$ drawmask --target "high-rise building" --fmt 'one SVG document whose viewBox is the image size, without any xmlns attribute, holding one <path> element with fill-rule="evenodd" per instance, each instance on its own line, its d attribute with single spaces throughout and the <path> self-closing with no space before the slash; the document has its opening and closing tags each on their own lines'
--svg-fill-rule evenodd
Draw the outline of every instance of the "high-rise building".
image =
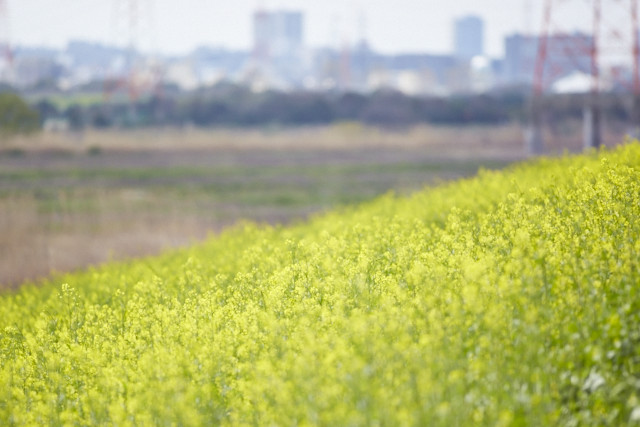
<svg viewBox="0 0 640 427">
<path fill-rule="evenodd" d="M 572 34 L 553 34 L 546 38 L 546 53 L 547 59 L 542 70 L 545 81 L 550 84 L 575 72 L 589 74 L 592 61 L 591 54 L 591 46 L 595 43 L 592 35 L 577 32 Z M 504 83 L 510 85 L 531 85 L 534 81 L 534 73 L 541 40 L 539 36 L 529 36 L 514 34 L 505 38 Z"/>
<path fill-rule="evenodd" d="M 482 18 L 472 15 L 455 19 L 454 28 L 454 53 L 457 58 L 469 60 L 475 56 L 484 55 L 484 24 Z"/>
<path fill-rule="evenodd" d="M 296 11 L 267 11 L 261 10 L 254 13 L 253 18 L 253 41 L 252 68 L 250 80 L 261 81 L 260 85 L 281 88 L 299 86 L 304 76 L 303 51 L 303 13 Z"/>
<path fill-rule="evenodd" d="M 262 58 L 272 57 L 272 58 L 295 55 L 302 46 L 303 42 L 303 13 L 295 11 L 277 11 L 269 12 L 261 10 L 255 13 L 253 18 L 254 54 Z"/>
<path fill-rule="evenodd" d="M 519 34 L 515 34 L 509 36 L 504 39 L 505 45 L 505 51 L 504 72 L 503 77 L 505 85 L 529 85 L 533 84 L 536 59 L 538 51 L 539 37 Z"/>
</svg>

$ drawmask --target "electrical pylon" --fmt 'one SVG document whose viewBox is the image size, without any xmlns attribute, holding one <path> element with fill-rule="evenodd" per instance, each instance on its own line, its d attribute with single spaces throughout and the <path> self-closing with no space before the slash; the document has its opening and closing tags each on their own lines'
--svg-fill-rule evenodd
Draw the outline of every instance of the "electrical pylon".
<svg viewBox="0 0 640 427">
<path fill-rule="evenodd" d="M 585 97 L 584 114 L 584 148 L 598 147 L 601 143 L 601 109 L 604 103 L 606 93 L 619 92 L 631 95 L 633 126 L 640 125 L 640 85 L 639 64 L 640 46 L 638 30 L 638 0 L 545 0 L 543 12 L 542 30 L 538 40 L 538 49 L 534 73 L 532 111 L 532 137 L 529 143 L 529 150 L 535 153 L 542 151 L 542 142 L 539 129 L 542 100 L 552 92 L 553 86 L 560 78 L 566 77 L 568 73 L 577 71 L 589 77 L 589 94 Z M 569 29 L 567 24 L 582 21 L 582 28 L 590 28 L 590 30 L 579 32 Z"/>
<path fill-rule="evenodd" d="M 162 72 L 161 68 L 157 62 L 152 60 L 149 51 L 153 49 L 153 0 L 113 0 L 112 7 L 112 39 L 115 44 L 125 48 L 126 55 L 122 69 L 118 70 L 112 70 L 105 80 L 105 98 L 109 98 L 114 93 L 121 91 L 126 91 L 130 103 L 134 104 L 143 93 L 157 92 L 160 83 Z"/>
</svg>

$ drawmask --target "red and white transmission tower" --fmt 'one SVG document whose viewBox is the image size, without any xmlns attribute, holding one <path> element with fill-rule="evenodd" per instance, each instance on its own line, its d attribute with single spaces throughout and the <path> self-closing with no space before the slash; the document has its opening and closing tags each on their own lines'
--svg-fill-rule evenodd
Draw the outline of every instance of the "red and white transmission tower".
<svg viewBox="0 0 640 427">
<path fill-rule="evenodd" d="M 161 68 L 159 63 L 152 58 L 149 54 L 153 47 L 153 4 L 152 0 L 113 0 L 112 19 L 112 39 L 115 44 L 126 48 L 127 54 L 120 69 L 112 70 L 105 80 L 105 97 L 109 97 L 116 92 L 126 91 L 130 102 L 134 103 L 142 94 L 156 91 L 160 84 L 161 76 Z M 146 49 L 146 57 L 142 54 Z"/>
<path fill-rule="evenodd" d="M 546 92 L 554 82 L 568 70 L 578 70 L 588 73 L 591 77 L 591 90 L 597 92 L 610 90 L 616 87 L 624 87 L 636 93 L 640 93 L 640 80 L 638 72 L 639 47 L 638 34 L 638 10 L 637 0 L 545 0 L 543 15 L 543 23 L 535 69 L 534 91 L 539 94 Z M 571 24 L 582 20 L 583 27 L 591 27 L 589 33 L 569 30 L 565 22 L 571 16 Z M 581 11 L 581 15 L 576 16 L 576 11 Z M 586 3 L 591 8 L 583 8 Z"/>
<path fill-rule="evenodd" d="M 533 152 L 542 152 L 542 143 L 539 129 L 541 100 L 554 92 L 562 91 L 558 86 L 571 75 L 588 76 L 588 94 L 584 108 L 585 113 L 584 140 L 585 148 L 600 146 L 600 113 L 606 94 L 615 92 L 631 94 L 634 125 L 640 124 L 640 77 L 639 73 L 640 47 L 638 28 L 638 0 L 544 0 L 542 29 L 538 42 L 537 55 L 534 73 L 532 123 L 534 130 L 529 142 L 529 149 Z M 582 31 L 568 29 L 570 24 L 581 24 Z"/>
<path fill-rule="evenodd" d="M 10 24 L 8 8 L 6 0 L 0 0 L 0 81 L 11 83 L 12 81 L 12 71 L 13 59 L 10 41 Z"/>
</svg>

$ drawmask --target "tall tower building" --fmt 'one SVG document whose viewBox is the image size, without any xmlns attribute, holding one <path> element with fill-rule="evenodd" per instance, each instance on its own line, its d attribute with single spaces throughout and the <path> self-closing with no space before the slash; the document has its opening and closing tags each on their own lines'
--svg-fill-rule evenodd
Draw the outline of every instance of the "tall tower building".
<svg viewBox="0 0 640 427">
<path fill-rule="evenodd" d="M 269 12 L 261 10 L 255 13 L 253 19 L 254 54 L 263 59 L 294 55 L 303 46 L 303 13 L 295 11 L 277 11 Z"/>
<path fill-rule="evenodd" d="M 252 77 L 256 81 L 260 81 L 268 86 L 280 88 L 298 86 L 304 77 L 303 68 L 303 21 L 304 17 L 301 12 L 281 10 L 274 11 L 258 10 L 253 15 L 253 70 L 258 77 Z"/>
<path fill-rule="evenodd" d="M 455 20 L 454 25 L 454 52 L 456 57 L 460 59 L 470 59 L 475 56 L 484 54 L 484 22 L 480 17 L 473 15 L 468 15 Z"/>
</svg>

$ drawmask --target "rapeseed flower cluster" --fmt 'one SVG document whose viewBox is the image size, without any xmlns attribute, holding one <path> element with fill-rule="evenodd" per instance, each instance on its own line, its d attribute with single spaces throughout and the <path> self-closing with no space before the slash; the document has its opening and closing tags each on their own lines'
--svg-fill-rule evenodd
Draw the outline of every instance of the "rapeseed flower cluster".
<svg viewBox="0 0 640 427">
<path fill-rule="evenodd" d="M 194 247 L 157 257 L 105 266 L 52 279 L 50 283 L 0 296 L 0 425 L 420 425 L 439 426 L 472 425 L 615 425 L 640 423 L 640 144 L 630 143 L 614 150 L 530 162 L 502 172 L 481 172 L 477 177 L 427 190 L 405 198 L 388 195 L 366 204 L 321 215 L 306 223 L 284 228 L 246 224 Z"/>
</svg>

